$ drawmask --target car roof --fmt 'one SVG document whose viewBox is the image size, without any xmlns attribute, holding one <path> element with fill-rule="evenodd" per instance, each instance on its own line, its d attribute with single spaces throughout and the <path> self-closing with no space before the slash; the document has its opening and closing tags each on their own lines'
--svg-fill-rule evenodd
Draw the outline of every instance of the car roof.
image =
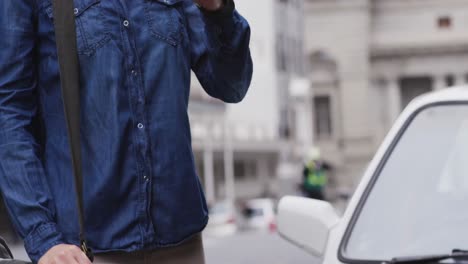
<svg viewBox="0 0 468 264">
<path fill-rule="evenodd" d="M 454 101 L 468 101 L 468 84 L 463 86 L 458 86 L 445 89 L 425 94 L 419 97 L 412 101 L 410 105 L 417 108 L 421 107 L 428 104 L 447 102 Z"/>
<path fill-rule="evenodd" d="M 274 204 L 273 200 L 272 199 L 264 198 L 260 198 L 258 199 L 254 199 L 246 201 L 245 205 L 246 204 L 248 206 L 271 206 L 269 205 L 273 206 Z"/>
<path fill-rule="evenodd" d="M 422 108 L 429 105 L 451 102 L 464 102 L 468 103 L 468 85 L 463 86 L 458 86 L 444 89 L 437 91 L 426 93 L 417 97 L 409 103 L 402 113 L 399 118 L 395 124 L 400 125 L 398 124 L 407 119 L 410 115 Z"/>
</svg>

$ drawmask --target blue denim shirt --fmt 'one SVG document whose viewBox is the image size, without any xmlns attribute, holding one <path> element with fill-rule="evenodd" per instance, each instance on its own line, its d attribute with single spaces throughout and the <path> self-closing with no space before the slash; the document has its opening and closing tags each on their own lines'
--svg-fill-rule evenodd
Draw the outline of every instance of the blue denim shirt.
<svg viewBox="0 0 468 264">
<path fill-rule="evenodd" d="M 89 246 L 96 252 L 142 250 L 176 245 L 204 228 L 207 222 L 207 208 L 202 188 L 194 167 L 189 120 L 187 113 L 190 88 L 190 71 L 193 70 L 208 94 L 226 102 L 235 103 L 243 99 L 250 83 L 252 72 L 252 64 L 249 49 L 250 30 L 247 22 L 235 11 L 220 16 L 204 13 L 190 0 L 75 0 L 75 11 L 81 78 L 81 125 L 86 225 L 86 230 Z M 16 229 L 24 239 L 26 249 L 33 261 L 37 261 L 49 248 L 60 243 L 78 243 L 78 220 L 69 149 L 60 90 L 51 0 L 0 0 L 0 150 L 0 188 Z"/>
</svg>

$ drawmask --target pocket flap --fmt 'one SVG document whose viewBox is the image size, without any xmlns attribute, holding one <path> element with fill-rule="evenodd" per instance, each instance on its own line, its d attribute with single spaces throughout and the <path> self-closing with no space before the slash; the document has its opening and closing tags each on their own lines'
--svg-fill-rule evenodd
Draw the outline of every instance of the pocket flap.
<svg viewBox="0 0 468 264">
<path fill-rule="evenodd" d="M 85 11 L 92 6 L 101 2 L 101 0 L 75 0 L 74 3 L 75 8 L 74 9 L 74 13 L 76 17 L 79 16 Z M 47 15 L 51 18 L 53 18 L 53 5 L 51 1 L 46 1 L 45 8 Z"/>
<path fill-rule="evenodd" d="M 101 0 L 75 0 L 75 8 L 74 13 L 75 11 L 75 16 L 79 16 L 80 15 L 85 11 L 92 6 L 101 2 Z"/>
</svg>

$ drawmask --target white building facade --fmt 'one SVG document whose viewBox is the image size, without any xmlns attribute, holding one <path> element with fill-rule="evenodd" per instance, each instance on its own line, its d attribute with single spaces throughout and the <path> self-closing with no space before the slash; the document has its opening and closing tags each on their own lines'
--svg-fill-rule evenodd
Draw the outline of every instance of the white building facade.
<svg viewBox="0 0 468 264">
<path fill-rule="evenodd" d="M 395 119 L 410 100 L 420 94 L 454 85 L 466 83 L 468 74 L 468 35 L 465 31 L 468 21 L 468 0 L 308 0 L 306 4 L 306 48 L 311 66 L 308 74 L 314 88 L 314 129 L 316 142 L 321 149 L 324 158 L 334 165 L 337 187 L 353 189 L 378 146 Z"/>
</svg>

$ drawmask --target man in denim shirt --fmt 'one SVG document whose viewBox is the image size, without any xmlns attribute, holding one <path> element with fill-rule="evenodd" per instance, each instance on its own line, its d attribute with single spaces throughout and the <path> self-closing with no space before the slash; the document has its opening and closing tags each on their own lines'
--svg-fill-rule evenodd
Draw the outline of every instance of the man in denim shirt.
<svg viewBox="0 0 468 264">
<path fill-rule="evenodd" d="M 97 263 L 204 263 L 200 234 L 208 220 L 206 203 L 200 183 L 195 171 L 187 109 L 189 99 L 190 71 L 194 72 L 208 94 L 225 102 L 234 103 L 241 101 L 248 90 L 252 73 L 252 64 L 249 49 L 250 30 L 246 20 L 237 13 L 231 0 L 74 0 L 81 83 L 81 123 L 85 208 L 85 227 L 89 245 L 97 255 Z M 13 222 L 20 235 L 24 238 L 26 250 L 33 261 L 42 264 L 63 264 L 90 263 L 78 248 L 78 220 L 69 149 L 61 96 L 51 0 L 0 0 L 0 150 L 0 187 Z"/>
</svg>

